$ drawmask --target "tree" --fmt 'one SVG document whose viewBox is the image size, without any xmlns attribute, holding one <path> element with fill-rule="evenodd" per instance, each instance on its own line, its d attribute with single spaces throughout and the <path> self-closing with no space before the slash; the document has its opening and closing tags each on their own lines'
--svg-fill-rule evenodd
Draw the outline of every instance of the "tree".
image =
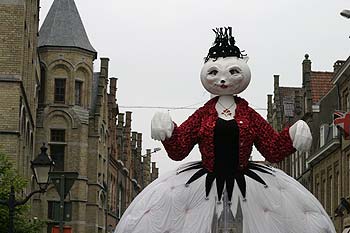
<svg viewBox="0 0 350 233">
<path fill-rule="evenodd" d="M 11 185 L 13 185 L 16 193 L 21 193 L 26 186 L 28 182 L 27 180 L 17 174 L 17 172 L 13 166 L 9 161 L 6 156 L 0 153 L 0 200 L 8 200 L 10 192 Z M 15 215 L 14 219 L 15 233 L 38 233 L 42 228 L 44 222 L 38 221 L 33 221 L 28 218 L 29 206 L 28 204 L 16 207 Z M 0 233 L 7 233 L 8 226 L 9 222 L 9 216 L 8 207 L 4 205 L 0 205 Z"/>
</svg>

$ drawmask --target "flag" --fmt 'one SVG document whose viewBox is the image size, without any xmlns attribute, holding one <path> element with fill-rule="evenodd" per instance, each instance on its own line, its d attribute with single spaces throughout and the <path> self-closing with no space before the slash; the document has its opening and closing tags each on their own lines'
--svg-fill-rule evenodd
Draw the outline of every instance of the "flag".
<svg viewBox="0 0 350 233">
<path fill-rule="evenodd" d="M 344 133 L 344 139 L 348 140 L 349 138 L 350 140 L 350 112 L 344 113 L 346 112 L 339 111 L 335 111 L 333 114 L 333 122 L 336 127 L 341 128 Z"/>
<path fill-rule="evenodd" d="M 346 112 L 338 110 L 336 110 L 333 114 L 333 121 L 338 118 L 341 117 L 345 117 Z"/>
</svg>

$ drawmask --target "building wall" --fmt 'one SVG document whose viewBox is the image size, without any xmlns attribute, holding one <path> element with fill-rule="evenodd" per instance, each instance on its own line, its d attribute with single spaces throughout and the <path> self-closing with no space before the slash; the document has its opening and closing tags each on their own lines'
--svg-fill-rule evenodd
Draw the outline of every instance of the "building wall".
<svg viewBox="0 0 350 233">
<path fill-rule="evenodd" d="M 37 92 L 39 84 L 40 69 L 38 69 L 38 57 L 36 52 L 37 38 L 36 34 L 38 26 L 38 18 L 39 6 L 37 0 L 30 1 L 28 0 L 0 0 L 0 7 L 0 76 L 0 115 L 0 152 L 5 153 L 16 166 L 20 174 L 27 178 L 30 178 L 29 162 L 33 157 L 34 153 L 33 146 L 35 134 L 35 118 L 36 114 L 35 101 L 37 97 Z"/>
<path fill-rule="evenodd" d="M 145 155 L 142 155 L 142 133 L 132 131 L 132 112 L 121 113 L 116 103 L 117 79 L 112 77 L 110 80 L 110 91 L 108 95 L 108 127 L 109 131 L 108 138 L 108 149 L 109 153 L 108 162 L 108 178 L 107 183 L 109 188 L 108 191 L 108 206 L 107 210 L 108 214 L 107 223 L 107 229 L 115 229 L 115 227 L 127 207 L 142 189 L 147 186 L 150 182 L 158 177 L 158 170 L 155 163 L 152 163 L 152 174 L 150 164 L 151 150 L 147 150 Z"/>
<path fill-rule="evenodd" d="M 101 232 L 106 226 L 106 212 L 105 210 L 107 206 L 107 181 L 108 173 L 107 175 L 108 161 L 108 127 L 107 96 L 108 71 L 109 59 L 105 58 L 101 58 L 101 64 L 100 73 L 98 80 L 97 96 L 94 110 L 90 111 L 89 124 L 89 137 L 87 171 L 89 182 L 87 189 L 88 194 L 87 211 L 87 216 L 86 220 L 88 223 L 85 228 L 85 232 Z"/>
<path fill-rule="evenodd" d="M 350 144 L 349 140 L 344 140 L 340 133 L 333 124 L 333 113 L 337 110 L 350 111 L 349 94 L 349 82 L 347 72 L 343 72 L 343 78 L 339 78 L 339 81 L 332 86 L 329 85 L 329 78 L 332 72 L 316 72 L 311 70 L 311 61 L 306 54 L 302 64 L 302 91 L 303 113 L 301 118 L 307 122 L 311 130 L 313 138 L 313 143 L 310 152 L 304 153 L 297 152 L 286 158 L 277 165 L 296 179 L 315 195 L 324 207 L 331 218 L 336 228 L 337 232 L 341 232 L 348 224 L 350 227 L 350 218 L 345 210 L 342 217 L 335 213 L 336 208 L 340 205 L 340 198 L 346 198 L 349 202 L 350 186 L 349 179 L 350 165 Z M 283 98 L 282 89 L 276 83 L 276 76 L 275 79 L 275 92 L 274 103 L 272 103 L 272 96 L 268 96 L 268 120 L 276 129 L 281 128 L 282 120 L 278 120 L 278 115 L 283 120 L 283 108 L 276 106 L 279 105 L 279 99 Z M 338 75 L 336 73 L 344 62 L 337 61 L 334 65 L 334 75 Z M 315 85 L 311 85 L 315 77 L 325 84 Z M 324 88 L 326 86 L 330 87 L 326 92 Z"/>
<path fill-rule="evenodd" d="M 312 177 L 314 181 L 313 187 L 312 191 L 315 196 L 320 202 L 324 207 L 327 212 L 332 219 L 337 229 L 337 232 L 340 232 L 340 222 L 337 218 L 336 220 L 334 211 L 339 204 L 342 193 L 341 188 L 341 152 L 338 148 L 337 150 L 331 152 L 326 158 L 322 160 L 318 163 L 313 165 Z"/>
<path fill-rule="evenodd" d="M 280 75 L 274 75 L 274 92 L 273 96 L 268 94 L 268 114 L 267 118 L 268 122 L 272 125 L 275 130 L 280 131 L 286 127 L 290 126 L 302 117 L 303 113 L 303 103 L 302 99 L 303 95 L 303 89 L 295 87 L 284 87 L 280 86 Z M 294 172 L 293 167 L 294 163 L 298 165 L 297 161 L 302 158 L 299 154 L 295 153 L 292 155 L 287 157 L 282 161 L 276 165 L 290 175 Z"/>
<path fill-rule="evenodd" d="M 339 157 L 340 183 L 341 187 L 339 189 L 340 194 L 337 198 L 344 198 L 349 204 L 350 200 L 350 145 L 350 140 L 344 137 L 344 133 L 345 132 L 341 131 L 340 143 L 340 147 L 341 153 Z M 335 76 L 336 81 L 334 81 L 334 85 L 338 91 L 338 109 L 348 113 L 350 110 L 350 100 L 349 102 L 350 84 L 349 76 L 350 74 L 350 69 L 349 65 L 350 57 L 349 57 L 346 62 L 340 62 L 340 67 L 336 66 L 338 63 L 335 64 L 335 68 L 339 71 Z M 338 229 L 342 230 L 345 227 L 350 227 L 350 215 L 347 211 L 343 211 L 344 216 L 336 216 L 335 219 L 340 227 Z M 337 199 L 338 203 L 341 200 Z"/>
<path fill-rule="evenodd" d="M 150 174 L 150 152 L 142 159 L 142 134 L 131 130 L 131 111 L 120 115 L 116 100 L 116 79 L 110 79 L 112 88 L 107 94 L 109 60 L 101 57 L 101 70 L 95 75 L 93 71 L 93 64 L 96 54 L 77 48 L 49 47 L 38 47 L 39 0 L 0 0 L 0 74 L 0 152 L 7 154 L 17 167 L 20 174 L 30 180 L 28 187 L 23 193 L 27 193 L 36 188 L 30 168 L 30 162 L 38 154 L 43 143 L 49 148 L 48 153 L 55 158 L 59 147 L 64 154 L 64 162 L 59 165 L 63 171 L 74 171 L 80 173 L 65 201 L 72 205 L 72 217 L 66 224 L 73 226 L 73 232 L 103 232 L 110 224 L 113 229 L 121 215 L 137 194 L 159 174 L 154 163 Z M 31 217 L 37 217 L 42 220 L 48 220 L 49 224 L 56 224 L 50 217 L 49 204 L 60 199 L 56 190 L 51 184 L 46 193 L 35 195 L 31 200 Z M 55 102 L 55 79 L 65 79 L 65 100 L 62 104 Z M 81 82 L 81 103 L 77 104 L 75 95 L 76 81 Z M 57 141 L 57 137 L 52 135 L 54 130 L 64 132 L 62 141 Z M 47 232 L 46 228 L 41 232 Z"/>
</svg>

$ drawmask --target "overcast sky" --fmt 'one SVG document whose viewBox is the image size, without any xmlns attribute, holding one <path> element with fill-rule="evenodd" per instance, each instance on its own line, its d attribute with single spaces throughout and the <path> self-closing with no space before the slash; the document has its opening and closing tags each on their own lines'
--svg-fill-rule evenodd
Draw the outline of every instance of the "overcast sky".
<svg viewBox="0 0 350 233">
<path fill-rule="evenodd" d="M 248 0 L 244 1 L 230 0 L 127 0 L 75 0 L 91 43 L 98 52 L 98 57 L 110 57 L 110 77 L 118 77 L 118 88 L 117 97 L 121 112 L 132 111 L 132 130 L 143 133 L 143 153 L 148 148 L 162 147 L 160 142 L 153 141 L 150 137 L 150 122 L 153 114 L 160 109 L 143 109 L 125 108 L 121 106 L 154 106 L 177 107 L 193 105 L 198 108 L 210 98 L 200 82 L 199 73 L 206 55 L 215 37 L 212 28 L 232 25 L 237 47 L 246 52 L 250 58 L 248 63 L 252 73 L 251 85 L 240 95 L 250 102 L 251 107 L 267 109 L 267 94 L 273 94 L 273 74 L 280 74 L 280 86 L 301 86 L 301 65 L 305 52 L 310 55 L 313 70 L 322 71 L 332 71 L 334 62 L 339 59 L 344 60 L 350 55 L 350 21 L 338 15 L 344 9 L 350 9 L 350 0 L 335 0 L 331 1 L 317 0 Z M 152 155 L 152 161 L 156 161 L 161 174 L 177 166 L 180 162 L 171 161 L 163 150 Z M 195 111 L 193 110 L 170 110 L 173 120 L 179 124 Z M 54 0 L 41 0 L 41 24 Z M 193 152 L 185 161 L 200 159 L 198 150 L 196 147 Z M 99 60 L 95 60 L 95 70 L 99 71 Z M 266 118 L 266 110 L 258 110 Z M 258 152 L 254 152 L 254 158 L 259 159 Z"/>
</svg>

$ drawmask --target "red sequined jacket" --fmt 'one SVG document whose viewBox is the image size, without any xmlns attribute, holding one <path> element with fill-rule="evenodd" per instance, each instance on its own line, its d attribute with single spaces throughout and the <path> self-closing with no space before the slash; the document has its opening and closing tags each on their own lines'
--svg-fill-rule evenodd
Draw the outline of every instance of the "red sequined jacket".
<svg viewBox="0 0 350 233">
<path fill-rule="evenodd" d="M 269 125 L 267 121 L 260 116 L 256 111 L 249 107 L 247 102 L 243 99 L 239 97 L 235 97 L 236 104 L 235 119 L 239 128 L 239 169 L 243 170 L 247 167 L 249 158 L 254 144 L 260 153 L 270 162 L 278 162 L 295 151 L 292 141 L 289 135 L 289 128 L 285 128 L 282 132 L 278 133 Z M 195 144 L 199 143 L 199 149 L 201 153 L 203 166 L 209 171 L 213 171 L 214 163 L 214 129 L 218 116 L 215 106 L 219 97 L 215 97 L 207 102 L 204 106 L 200 108 L 183 123 L 179 126 L 175 125 L 174 130 L 171 137 L 166 139 L 162 142 L 170 158 L 174 160 L 183 160 L 190 152 L 193 148 Z"/>
</svg>

